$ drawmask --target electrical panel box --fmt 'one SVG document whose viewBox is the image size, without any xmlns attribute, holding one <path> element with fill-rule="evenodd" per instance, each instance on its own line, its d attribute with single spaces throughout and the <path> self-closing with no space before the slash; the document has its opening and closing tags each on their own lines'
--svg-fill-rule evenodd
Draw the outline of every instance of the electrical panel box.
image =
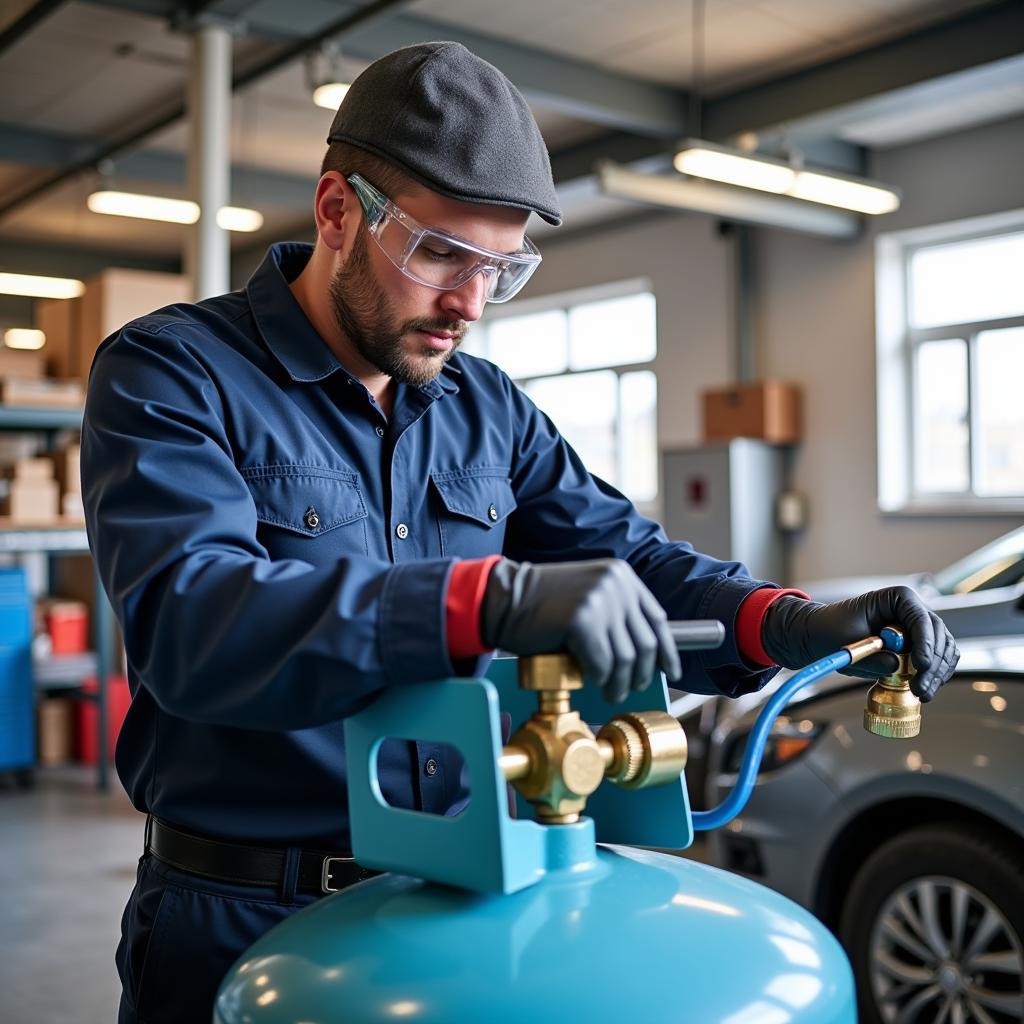
<svg viewBox="0 0 1024 1024">
<path fill-rule="evenodd" d="M 779 494 L 785 489 L 787 450 L 753 439 L 736 439 L 691 447 L 662 451 L 663 524 L 670 539 L 690 542 L 698 551 L 723 559 L 742 561 L 755 578 L 784 583 L 787 577 L 785 540 L 775 521 L 775 506 Z"/>
</svg>

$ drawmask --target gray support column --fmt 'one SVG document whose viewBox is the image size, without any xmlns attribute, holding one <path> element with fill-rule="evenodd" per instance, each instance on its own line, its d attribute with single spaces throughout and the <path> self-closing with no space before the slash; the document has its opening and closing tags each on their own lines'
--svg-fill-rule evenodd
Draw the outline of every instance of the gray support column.
<svg viewBox="0 0 1024 1024">
<path fill-rule="evenodd" d="M 230 256 L 228 232 L 217 225 L 217 212 L 230 201 L 230 153 L 232 34 L 228 27 L 216 24 L 199 24 L 193 34 L 192 67 L 188 101 L 190 128 L 188 163 L 190 197 L 200 205 L 200 219 L 191 229 L 185 255 L 185 266 L 197 301 L 229 290 Z"/>
</svg>

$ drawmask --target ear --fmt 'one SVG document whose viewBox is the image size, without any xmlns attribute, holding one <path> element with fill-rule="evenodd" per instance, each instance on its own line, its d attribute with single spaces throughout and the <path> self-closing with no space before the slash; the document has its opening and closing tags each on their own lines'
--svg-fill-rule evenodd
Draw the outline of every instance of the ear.
<svg viewBox="0 0 1024 1024">
<path fill-rule="evenodd" d="M 319 239 L 331 250 L 340 251 L 347 248 L 354 238 L 362 213 L 358 198 L 342 174 L 336 171 L 329 171 L 320 178 L 315 194 L 314 213 Z"/>
</svg>

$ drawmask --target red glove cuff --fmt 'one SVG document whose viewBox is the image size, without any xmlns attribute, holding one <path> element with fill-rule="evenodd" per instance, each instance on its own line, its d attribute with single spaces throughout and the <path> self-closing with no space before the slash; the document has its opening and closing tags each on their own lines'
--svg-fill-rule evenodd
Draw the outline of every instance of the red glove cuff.
<svg viewBox="0 0 1024 1024">
<path fill-rule="evenodd" d="M 494 565 L 502 559 L 499 554 L 480 559 L 460 561 L 453 566 L 449 579 L 446 597 L 446 639 L 450 657 L 454 659 L 478 656 L 490 650 L 483 643 L 480 633 L 480 611 L 489 575 Z"/>
<path fill-rule="evenodd" d="M 761 636 L 763 620 L 769 606 L 780 597 L 788 595 L 810 600 L 810 596 L 799 590 L 764 587 L 750 593 L 739 606 L 736 621 L 736 642 L 741 655 L 748 661 L 759 666 L 767 667 L 775 664 L 763 647 Z"/>
</svg>

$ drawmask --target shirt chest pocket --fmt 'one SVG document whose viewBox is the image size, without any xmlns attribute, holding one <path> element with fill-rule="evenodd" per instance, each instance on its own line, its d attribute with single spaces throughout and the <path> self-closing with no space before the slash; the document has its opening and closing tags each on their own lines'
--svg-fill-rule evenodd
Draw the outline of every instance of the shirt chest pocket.
<svg viewBox="0 0 1024 1024">
<path fill-rule="evenodd" d="M 517 507 L 507 469 L 503 467 L 474 467 L 466 469 L 431 473 L 431 481 L 438 498 L 438 514 L 442 555 L 470 558 L 502 553 L 507 517 Z"/>
<path fill-rule="evenodd" d="M 356 474 L 327 468 L 292 465 L 247 467 L 242 471 L 256 507 L 258 538 L 273 559 L 294 558 L 314 562 L 351 555 L 365 555 L 367 551 L 366 523 L 368 515 Z"/>
</svg>

